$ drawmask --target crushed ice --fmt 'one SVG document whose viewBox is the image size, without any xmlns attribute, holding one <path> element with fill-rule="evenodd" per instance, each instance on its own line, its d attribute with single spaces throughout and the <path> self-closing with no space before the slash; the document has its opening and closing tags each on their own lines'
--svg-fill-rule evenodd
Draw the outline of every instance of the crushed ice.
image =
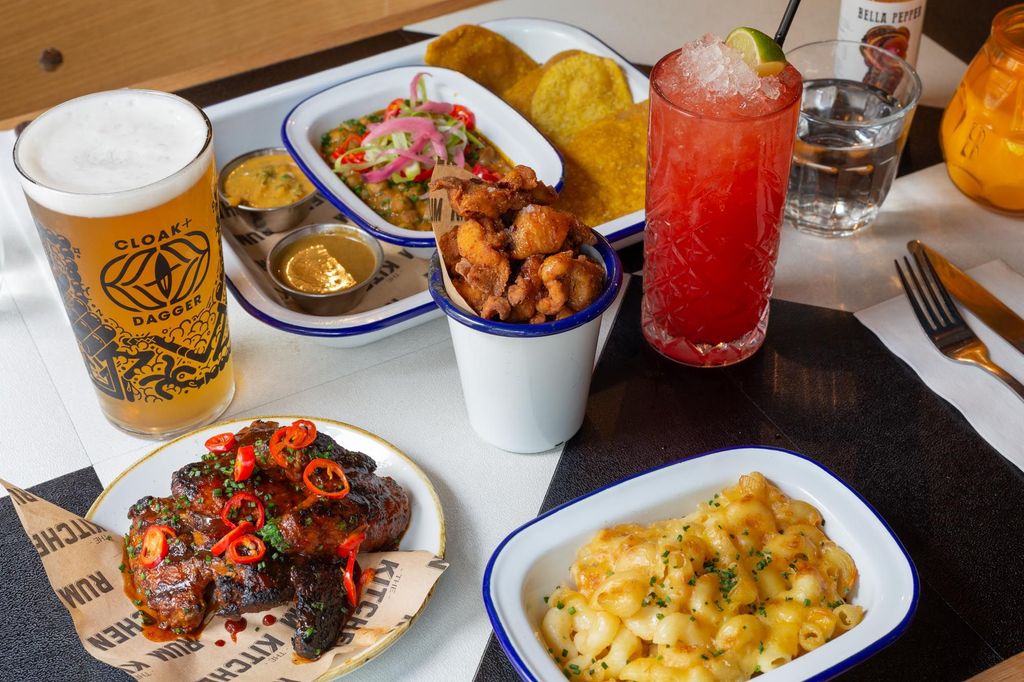
<svg viewBox="0 0 1024 682">
<path fill-rule="evenodd" d="M 718 37 L 708 32 L 701 39 L 685 44 L 678 57 L 678 68 L 684 80 L 690 80 L 698 82 L 712 98 L 723 98 L 737 95 L 745 99 L 754 96 L 759 92 L 767 99 L 777 99 L 781 93 L 781 84 L 777 76 L 759 77 L 754 69 L 745 62 L 740 52 L 729 47 Z"/>
</svg>

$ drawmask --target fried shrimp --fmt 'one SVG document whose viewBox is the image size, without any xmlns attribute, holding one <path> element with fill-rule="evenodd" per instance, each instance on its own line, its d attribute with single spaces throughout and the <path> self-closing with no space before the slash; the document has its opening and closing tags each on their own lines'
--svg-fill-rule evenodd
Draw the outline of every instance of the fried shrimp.
<svg viewBox="0 0 1024 682">
<path fill-rule="evenodd" d="M 582 246 L 596 243 L 597 238 L 593 231 L 572 214 L 549 206 L 558 197 L 554 189 L 537 180 L 534 170 L 518 165 L 498 182 L 448 177 L 431 182 L 431 189 L 445 189 L 453 208 L 464 221 L 440 239 L 438 246 L 456 289 L 477 314 L 486 319 L 535 324 L 567 317 L 591 304 L 600 294 L 605 284 L 604 268 L 579 251 Z"/>
<path fill-rule="evenodd" d="M 488 183 L 478 179 L 465 179 L 449 177 L 434 181 L 430 185 L 431 189 L 446 189 L 453 207 L 459 215 L 465 218 L 486 218 L 494 220 L 511 211 L 517 211 L 530 204 L 549 204 L 557 199 L 557 194 L 553 188 L 537 180 L 536 175 L 532 169 L 524 166 L 516 166 L 513 170 L 496 183 Z"/>
<path fill-rule="evenodd" d="M 565 279 L 572 269 L 573 261 L 571 251 L 565 251 L 546 258 L 540 268 L 539 272 L 541 280 L 547 291 L 547 295 L 538 301 L 536 307 L 538 311 L 547 315 L 557 315 L 565 305 L 568 299 L 569 290 Z"/>
<path fill-rule="evenodd" d="M 508 255 L 502 250 L 507 240 L 506 235 L 501 231 L 491 229 L 476 220 L 470 219 L 458 228 L 457 241 L 458 250 L 463 259 L 454 268 L 471 284 L 493 295 L 499 296 L 503 294 L 511 276 L 511 268 Z"/>
</svg>

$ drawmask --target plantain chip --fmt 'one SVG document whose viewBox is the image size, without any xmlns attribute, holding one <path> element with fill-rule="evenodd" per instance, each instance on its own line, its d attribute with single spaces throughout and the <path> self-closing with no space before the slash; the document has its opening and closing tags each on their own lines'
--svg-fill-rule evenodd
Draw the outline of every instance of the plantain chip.
<svg viewBox="0 0 1024 682">
<path fill-rule="evenodd" d="M 582 51 L 573 49 L 557 53 L 547 60 L 543 66 L 530 72 L 518 81 L 502 95 L 506 102 L 528 119 L 532 118 L 531 103 L 535 91 L 545 73 L 555 64 L 569 57 L 583 53 Z"/>
<path fill-rule="evenodd" d="M 645 197 L 647 138 L 649 110 L 649 101 L 643 101 L 589 125 L 560 147 L 565 162 L 565 179 L 558 206 L 575 214 L 588 225 L 598 225 L 643 208 Z"/>
<path fill-rule="evenodd" d="M 499 95 L 501 95 L 530 72 L 538 69 L 539 65 L 535 62 L 520 48 L 499 34 L 475 25 L 461 25 L 445 33 L 426 45 L 425 60 L 426 65 L 448 68 L 462 73 Z"/>
<path fill-rule="evenodd" d="M 427 45 L 425 63 L 459 71 L 496 93 L 549 137 L 563 155 L 565 167 L 564 186 L 557 204 L 590 225 L 599 225 L 644 207 L 647 131 L 649 110 L 647 101 L 634 104 L 627 80 L 620 66 L 612 60 L 577 50 L 568 50 L 554 55 L 541 67 L 517 46 L 498 34 L 478 26 L 462 25 L 444 34 Z"/>
<path fill-rule="evenodd" d="M 627 80 L 618 64 L 612 60 L 587 53 L 581 53 L 567 57 L 545 69 L 531 100 L 530 110 L 532 122 L 556 144 L 564 144 L 577 133 L 592 123 L 628 107 L 633 103 Z"/>
</svg>

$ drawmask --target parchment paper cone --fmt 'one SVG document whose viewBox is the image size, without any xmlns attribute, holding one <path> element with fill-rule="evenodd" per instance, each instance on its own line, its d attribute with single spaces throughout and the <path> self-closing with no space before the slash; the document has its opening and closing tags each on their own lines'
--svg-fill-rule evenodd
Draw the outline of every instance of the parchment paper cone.
<svg viewBox="0 0 1024 682">
<path fill-rule="evenodd" d="M 224 619 L 216 616 L 196 641 L 181 638 L 159 644 L 142 636 L 141 614 L 124 594 L 121 570 L 123 541 L 122 537 L 0 479 L 0 485 L 7 489 L 26 534 L 39 555 L 54 592 L 69 611 L 84 649 L 93 657 L 129 673 L 137 679 L 209 682 L 228 680 L 314 680 L 337 666 L 350 667 L 360 660 L 371 646 L 407 626 L 426 600 L 432 588 L 449 563 L 425 551 L 360 554 L 360 566 L 376 570 L 373 583 L 368 586 L 355 613 L 332 650 L 317 661 L 296 665 L 290 640 L 295 628 L 289 605 L 246 616 L 248 627 L 233 641 L 222 625 Z M 278 622 L 268 627 L 261 623 L 264 614 L 273 614 Z M 215 641 L 224 640 L 225 646 L 216 646 Z"/>
<path fill-rule="evenodd" d="M 448 271 L 448 267 L 444 260 L 444 254 L 440 247 L 441 237 L 449 232 L 463 222 L 462 218 L 452 209 L 447 190 L 432 190 L 428 193 L 432 220 L 432 227 L 438 246 L 437 250 L 444 284 L 447 293 L 451 301 L 468 313 L 473 315 L 477 314 L 453 285 Z M 436 163 L 430 181 L 438 180 L 448 177 L 454 177 L 462 179 L 470 179 L 475 177 L 470 171 L 451 164 Z"/>
</svg>

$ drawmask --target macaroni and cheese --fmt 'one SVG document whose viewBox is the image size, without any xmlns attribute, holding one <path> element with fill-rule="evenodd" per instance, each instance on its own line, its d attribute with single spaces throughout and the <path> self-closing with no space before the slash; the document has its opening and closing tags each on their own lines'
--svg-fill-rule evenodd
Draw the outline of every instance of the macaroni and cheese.
<svg viewBox="0 0 1024 682">
<path fill-rule="evenodd" d="M 850 555 L 824 535 L 822 515 L 809 503 L 789 498 L 761 474 L 756 472 L 741 477 L 737 484 L 713 495 L 690 515 L 645 526 L 629 524 L 601 530 L 578 553 L 570 573 L 577 589 L 560 586 L 548 597 L 540 634 L 557 665 L 570 680 L 642 680 L 702 682 L 745 680 L 758 673 L 770 671 L 855 627 L 864 618 L 864 608 L 846 603 L 859 575 Z"/>
</svg>

